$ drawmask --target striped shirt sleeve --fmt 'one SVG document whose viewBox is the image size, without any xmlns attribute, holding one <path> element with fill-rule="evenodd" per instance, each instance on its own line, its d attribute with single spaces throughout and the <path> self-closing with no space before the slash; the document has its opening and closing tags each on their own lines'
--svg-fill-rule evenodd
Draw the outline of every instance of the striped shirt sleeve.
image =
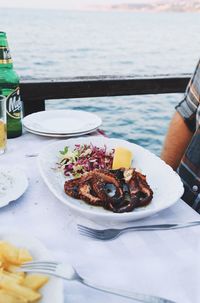
<svg viewBox="0 0 200 303">
<path fill-rule="evenodd" d="M 189 129 L 193 132 L 195 132 L 196 128 L 196 114 L 200 101 L 200 60 L 197 65 L 196 69 L 187 87 L 184 98 L 176 107 L 176 109 L 183 118 Z"/>
</svg>

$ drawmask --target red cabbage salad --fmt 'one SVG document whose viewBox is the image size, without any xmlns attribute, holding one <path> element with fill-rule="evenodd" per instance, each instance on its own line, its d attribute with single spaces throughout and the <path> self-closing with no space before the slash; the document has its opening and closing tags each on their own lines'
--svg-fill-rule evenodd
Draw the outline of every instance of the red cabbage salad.
<svg viewBox="0 0 200 303">
<path fill-rule="evenodd" d="M 114 154 L 114 149 L 108 151 L 105 144 L 104 147 L 100 147 L 94 146 L 92 143 L 88 144 L 82 144 L 84 145 L 76 144 L 74 149 L 70 149 L 67 145 L 63 150 L 59 152 L 59 164 L 58 162 L 59 167 L 63 172 L 65 176 L 77 178 L 81 176 L 83 173 L 91 171 L 95 169 L 112 169 L 113 158 Z"/>
</svg>

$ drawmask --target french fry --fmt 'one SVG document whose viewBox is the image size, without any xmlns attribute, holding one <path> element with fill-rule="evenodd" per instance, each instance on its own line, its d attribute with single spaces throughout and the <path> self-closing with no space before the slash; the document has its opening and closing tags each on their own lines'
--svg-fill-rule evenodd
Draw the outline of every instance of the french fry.
<svg viewBox="0 0 200 303">
<path fill-rule="evenodd" d="M 0 277 L 0 288 L 2 288 L 12 293 L 17 297 L 27 300 L 29 302 L 33 302 L 41 298 L 41 294 L 29 288 L 18 284 L 4 277 Z"/>
<path fill-rule="evenodd" d="M 1 241 L 0 242 L 0 252 L 2 257 L 7 261 L 13 264 L 20 265 L 18 258 L 19 254 L 19 249 L 9 243 Z"/>
<path fill-rule="evenodd" d="M 4 271 L 0 271 L 0 280 L 2 276 L 2 278 L 4 278 L 8 279 L 14 282 L 15 283 L 22 284 L 24 281 L 24 277 L 20 276 L 15 273 L 11 273 L 7 271 L 3 270 Z"/>
<path fill-rule="evenodd" d="M 13 294 L 6 291 L 2 289 L 0 291 L 0 303 L 28 303 L 28 301 L 26 300 L 21 299 L 14 296 L 13 295 Z"/>
<path fill-rule="evenodd" d="M 0 266 L 1 268 L 4 267 L 6 262 L 5 263 L 5 259 L 0 253 Z"/>
<path fill-rule="evenodd" d="M 11 273 L 14 273 L 19 276 L 24 277 L 25 277 L 25 273 L 24 272 L 18 271 L 19 267 L 19 266 L 8 264 L 6 268 L 7 271 Z"/>
<path fill-rule="evenodd" d="M 42 286 L 48 282 L 49 278 L 46 276 L 38 274 L 30 274 L 32 275 L 27 275 L 24 280 L 22 284 L 27 287 L 32 288 L 30 289 L 36 290 L 40 289 Z"/>
<path fill-rule="evenodd" d="M 34 260 L 33 259 L 28 250 L 23 248 L 21 249 L 19 249 L 18 262 L 21 264 L 27 262 Z"/>
</svg>

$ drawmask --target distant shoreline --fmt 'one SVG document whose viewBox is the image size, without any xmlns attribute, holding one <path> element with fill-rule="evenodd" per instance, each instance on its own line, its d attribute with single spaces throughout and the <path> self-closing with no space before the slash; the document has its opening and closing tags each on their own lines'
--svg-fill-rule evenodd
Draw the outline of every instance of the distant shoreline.
<svg viewBox="0 0 200 303">
<path fill-rule="evenodd" d="M 131 4 L 109 5 L 97 5 L 85 6 L 78 8 L 65 8 L 65 9 L 57 7 L 58 8 L 41 8 L 19 7 L 1 7 L 2 10 L 28 10 L 39 11 L 43 10 L 50 11 L 56 10 L 55 11 L 88 12 L 123 12 L 144 13 L 200 13 L 200 2 L 198 7 L 192 6 L 183 7 L 181 6 L 165 5 L 146 5 L 140 4 L 142 5 Z"/>
<path fill-rule="evenodd" d="M 165 12 L 172 12 L 181 13 L 194 12 L 199 13 L 200 11 L 200 3 L 191 4 L 187 4 L 176 1 L 175 2 L 175 3 L 164 4 L 160 3 L 148 4 L 130 4 L 128 3 L 116 5 L 96 5 L 88 6 L 87 9 L 91 11 L 120 11 L 139 12 L 158 12 L 156 13 Z"/>
<path fill-rule="evenodd" d="M 86 9 L 80 9 L 72 10 L 70 11 L 94 12 L 122 12 L 145 13 L 178 13 L 182 14 L 187 13 L 200 13 L 200 9 L 198 10 L 176 10 L 178 11 L 172 10 L 149 10 L 143 9 L 145 10 L 123 9 L 105 9 L 93 8 L 90 8 Z"/>
</svg>

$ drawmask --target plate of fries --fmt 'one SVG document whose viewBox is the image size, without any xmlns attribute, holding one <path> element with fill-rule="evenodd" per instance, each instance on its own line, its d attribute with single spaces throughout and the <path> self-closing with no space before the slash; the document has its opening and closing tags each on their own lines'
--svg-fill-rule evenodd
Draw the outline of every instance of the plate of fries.
<svg viewBox="0 0 200 303">
<path fill-rule="evenodd" d="M 61 280 L 55 277 L 45 275 L 38 273 L 30 274 L 18 270 L 21 264 L 34 260 L 52 260 L 50 253 L 39 240 L 31 238 L 27 235 L 23 235 L 19 234 L 1 231 L 0 234 L 0 303 L 48 303 L 50 302 L 63 303 L 63 285 Z"/>
</svg>

